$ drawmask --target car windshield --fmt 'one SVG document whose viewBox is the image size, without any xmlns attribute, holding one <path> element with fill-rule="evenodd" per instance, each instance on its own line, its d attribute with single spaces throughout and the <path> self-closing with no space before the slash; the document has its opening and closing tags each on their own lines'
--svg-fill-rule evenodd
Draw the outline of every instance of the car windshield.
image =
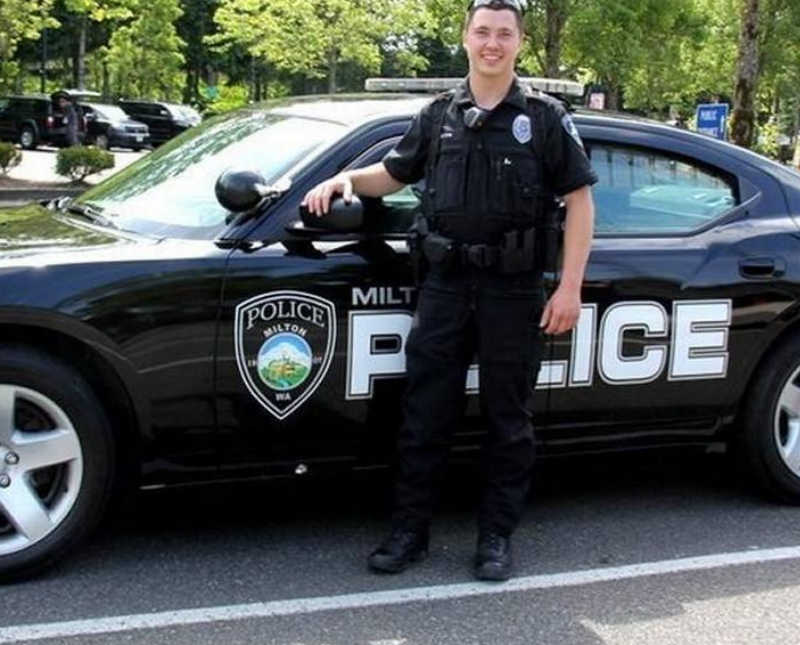
<svg viewBox="0 0 800 645">
<path fill-rule="evenodd" d="M 148 235 L 194 239 L 211 239 L 223 229 L 228 212 L 217 201 L 214 190 L 216 180 L 223 170 L 231 167 L 258 170 L 269 184 L 274 183 L 291 169 L 325 145 L 343 134 L 346 128 L 339 124 L 271 113 L 267 111 L 244 111 L 213 118 L 186 132 L 85 193 L 76 201 L 97 208 L 119 228 Z"/>
<path fill-rule="evenodd" d="M 106 119 L 113 121 L 121 121 L 129 119 L 128 115 L 118 106 L 94 104 L 88 104 L 90 108 Z"/>
<path fill-rule="evenodd" d="M 192 108 L 188 106 L 171 104 L 166 104 L 166 106 L 174 118 L 198 122 L 201 120 L 199 114 Z"/>
</svg>

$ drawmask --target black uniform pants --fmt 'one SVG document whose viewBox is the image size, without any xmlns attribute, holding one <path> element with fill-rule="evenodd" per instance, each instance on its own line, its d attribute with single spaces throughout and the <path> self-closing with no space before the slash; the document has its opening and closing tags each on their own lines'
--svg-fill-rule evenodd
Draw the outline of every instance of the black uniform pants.
<svg viewBox="0 0 800 645">
<path fill-rule="evenodd" d="M 502 275 L 483 269 L 464 267 L 456 273 L 443 275 L 432 269 L 421 288 L 416 314 L 406 345 L 408 387 L 405 400 L 404 419 L 398 438 L 398 465 L 395 493 L 394 527 L 426 530 L 431 518 L 438 478 L 442 474 L 448 453 L 451 434 L 461 421 L 464 412 L 466 376 L 469 365 L 477 352 L 480 369 L 480 406 L 488 431 L 484 448 L 484 486 L 478 515 L 479 530 L 509 535 L 518 524 L 528 489 L 534 457 L 534 443 L 530 409 L 535 379 L 539 369 L 542 342 L 539 324 L 544 298 L 539 276 L 531 274 Z"/>
</svg>

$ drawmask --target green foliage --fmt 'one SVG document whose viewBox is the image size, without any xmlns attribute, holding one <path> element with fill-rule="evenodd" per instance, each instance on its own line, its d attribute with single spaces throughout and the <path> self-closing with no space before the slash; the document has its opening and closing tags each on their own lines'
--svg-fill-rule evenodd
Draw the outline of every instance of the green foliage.
<svg viewBox="0 0 800 645">
<path fill-rule="evenodd" d="M 181 100 L 181 89 L 184 42 L 178 36 L 174 23 L 180 16 L 182 11 L 179 0 L 128 0 L 133 11 L 133 18 L 120 26 L 111 36 L 105 61 L 110 74 L 113 94 L 120 96 Z"/>
<path fill-rule="evenodd" d="M 218 94 L 216 98 L 208 103 L 206 115 L 214 115 L 222 113 L 248 105 L 249 91 L 247 87 L 243 85 L 222 85 L 218 87 Z"/>
<path fill-rule="evenodd" d="M 76 182 L 80 182 L 88 176 L 107 169 L 113 168 L 115 163 L 113 153 L 91 146 L 74 146 L 59 150 L 56 161 L 56 173 L 69 178 Z"/>
<path fill-rule="evenodd" d="M 756 141 L 753 146 L 753 150 L 759 153 L 774 159 L 778 158 L 780 150 L 779 140 L 780 134 L 780 130 L 776 120 L 772 119 L 758 128 Z"/>
<path fill-rule="evenodd" d="M 403 0 L 230 0 L 219 6 L 214 17 L 220 32 L 206 40 L 213 46 L 224 51 L 234 45 L 241 45 L 254 57 L 273 64 L 277 69 L 314 78 L 328 78 L 330 92 L 337 91 L 337 69 L 344 62 L 356 63 L 367 73 L 378 73 L 382 60 L 381 45 L 387 38 L 394 38 L 396 46 L 404 50 L 403 65 L 411 71 L 421 68 L 426 62 L 413 54 L 417 37 L 430 32 L 433 19 L 425 4 L 413 3 Z"/>
<path fill-rule="evenodd" d="M 22 154 L 12 143 L 4 142 L 0 142 L 0 173 L 6 175 L 11 168 L 17 166 L 21 162 Z"/>
<path fill-rule="evenodd" d="M 17 73 L 19 68 L 14 58 L 17 49 L 22 41 L 38 39 L 42 29 L 48 27 L 57 27 L 58 23 L 49 16 L 54 0 L 3 0 L 0 4 L 0 91 L 4 92 L 11 89 L 13 80 Z"/>
</svg>

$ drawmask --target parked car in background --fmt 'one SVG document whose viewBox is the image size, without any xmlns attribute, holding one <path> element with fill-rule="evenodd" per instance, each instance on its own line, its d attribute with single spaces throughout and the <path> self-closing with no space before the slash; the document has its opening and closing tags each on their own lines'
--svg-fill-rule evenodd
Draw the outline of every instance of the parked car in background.
<svg viewBox="0 0 800 645">
<path fill-rule="evenodd" d="M 202 117 L 190 106 L 163 102 L 122 99 L 117 103 L 130 117 L 147 125 L 149 129 L 151 141 L 154 146 L 161 144 L 200 122 Z"/>
<path fill-rule="evenodd" d="M 129 148 L 137 151 L 150 145 L 150 137 L 148 125 L 130 118 L 119 106 L 100 103 L 89 103 L 83 102 L 79 103 L 87 123 L 87 142 L 103 149 L 107 149 L 113 146 Z"/>
<path fill-rule="evenodd" d="M 63 115 L 58 106 L 56 99 L 58 93 L 50 95 L 40 94 L 10 96 L 1 100 L 6 104 L 0 107 L 0 139 L 19 143 L 24 149 L 33 149 L 40 145 L 67 146 L 67 130 Z M 76 106 L 78 114 L 78 139 L 84 141 L 86 134 L 86 123 L 80 107 Z"/>
</svg>

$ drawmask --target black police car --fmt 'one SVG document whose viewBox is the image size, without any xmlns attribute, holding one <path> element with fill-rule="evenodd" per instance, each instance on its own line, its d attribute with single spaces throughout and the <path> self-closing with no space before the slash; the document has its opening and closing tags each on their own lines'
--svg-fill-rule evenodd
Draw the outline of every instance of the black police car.
<svg viewBox="0 0 800 645">
<path fill-rule="evenodd" d="M 322 473 L 383 463 L 390 458 L 403 386 L 404 347 L 416 298 L 404 237 L 424 187 L 414 185 L 381 200 L 363 200 L 363 214 L 346 210 L 337 217 L 303 222 L 297 212 L 302 197 L 311 186 L 341 169 L 376 163 L 393 147 L 427 98 L 416 96 L 365 96 L 288 99 L 210 119 L 71 201 L 19 211 L 0 221 L 0 576 L 5 579 L 29 573 L 60 558 L 94 527 L 117 488 Z M 800 175 L 752 153 L 715 140 L 660 124 L 601 114 L 578 113 L 574 120 L 601 181 L 595 186 L 597 233 L 584 286 L 582 315 L 575 331 L 554 339 L 538 377 L 537 416 L 541 454 L 732 442 L 740 449 L 756 481 L 775 496 L 797 504 L 800 493 Z M 480 444 L 481 424 L 477 414 L 478 366 L 472 367 L 465 387 L 470 397 L 469 414 L 453 441 L 462 455 Z"/>
<path fill-rule="evenodd" d="M 9 96 L 3 100 L 4 105 L 0 109 L 0 140 L 18 143 L 25 149 L 33 149 L 40 145 L 67 146 L 67 130 L 63 114 L 58 105 L 57 98 L 60 92 L 52 95 L 38 94 Z M 78 139 L 84 141 L 86 133 L 86 122 L 79 107 L 77 107 L 78 119 Z"/>
<path fill-rule="evenodd" d="M 148 126 L 131 118 L 119 106 L 107 104 L 81 102 L 79 104 L 87 124 L 87 140 L 98 147 L 104 149 L 112 147 L 120 147 L 129 148 L 137 151 L 151 144 Z"/>
</svg>

